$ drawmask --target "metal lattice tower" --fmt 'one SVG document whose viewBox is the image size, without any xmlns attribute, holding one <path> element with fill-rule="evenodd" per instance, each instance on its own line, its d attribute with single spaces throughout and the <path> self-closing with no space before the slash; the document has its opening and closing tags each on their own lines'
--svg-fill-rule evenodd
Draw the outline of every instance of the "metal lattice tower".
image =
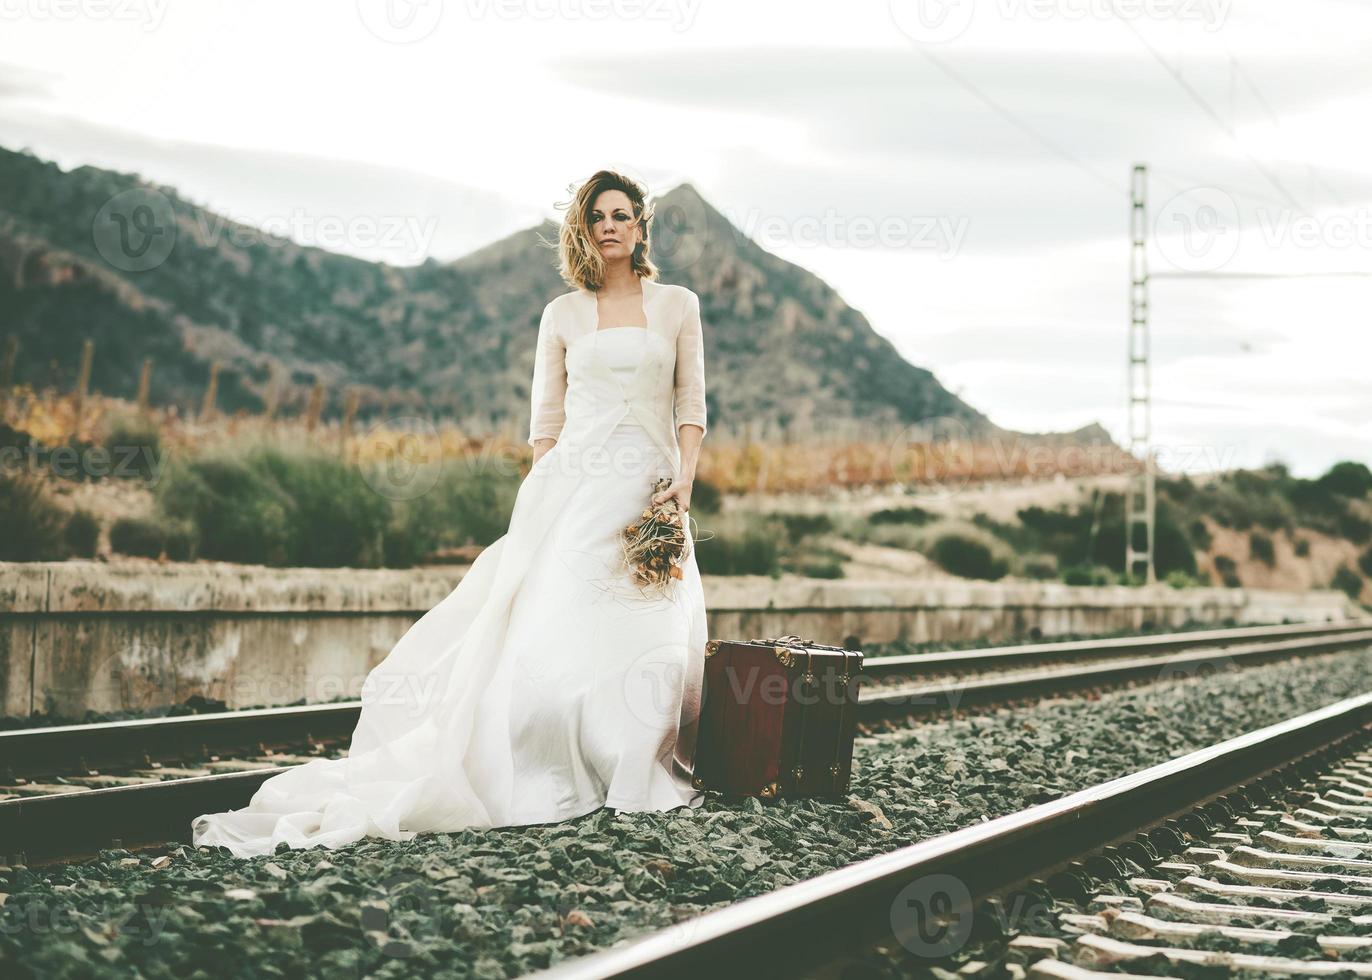
<svg viewBox="0 0 1372 980">
<path fill-rule="evenodd" d="M 1142 577 L 1149 585 L 1156 582 L 1154 559 L 1155 497 L 1154 477 L 1155 467 L 1151 447 L 1151 410 L 1148 313 L 1147 208 L 1147 166 L 1140 164 L 1133 168 L 1131 191 L 1131 267 L 1130 312 L 1127 372 L 1128 402 L 1128 452 L 1136 459 L 1142 449 L 1143 471 L 1128 474 L 1125 504 L 1125 569 L 1132 577 Z M 1134 547 L 1141 525 L 1145 543 L 1142 549 Z"/>
</svg>

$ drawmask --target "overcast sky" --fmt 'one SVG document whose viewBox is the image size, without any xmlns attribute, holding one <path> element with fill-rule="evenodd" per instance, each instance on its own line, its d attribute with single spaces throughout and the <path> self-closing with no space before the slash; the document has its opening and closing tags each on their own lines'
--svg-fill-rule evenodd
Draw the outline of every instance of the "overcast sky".
<svg viewBox="0 0 1372 980">
<path fill-rule="evenodd" d="M 546 217 L 559 219 L 569 184 L 606 165 L 633 173 L 661 193 L 685 179 L 763 247 L 820 275 L 901 351 L 1003 427 L 1059 431 L 1098 421 L 1124 441 L 1130 168 L 1149 163 L 1154 442 L 1165 467 L 1192 471 L 1281 460 L 1308 476 L 1345 457 L 1372 463 L 1372 63 L 1372 5 L 1362 0 L 944 0 L 813 2 L 486 0 L 0 0 L 0 143 L 59 161 L 136 171 L 234 218 L 394 264 L 450 259 Z M 1162 278 L 1181 272 L 1246 275 L 1201 279 Z"/>
</svg>

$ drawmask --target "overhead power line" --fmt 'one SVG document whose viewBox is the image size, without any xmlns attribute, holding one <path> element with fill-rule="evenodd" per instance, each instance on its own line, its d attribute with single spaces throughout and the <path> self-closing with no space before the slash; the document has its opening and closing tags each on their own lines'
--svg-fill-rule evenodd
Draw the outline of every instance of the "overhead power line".
<svg viewBox="0 0 1372 980">
<path fill-rule="evenodd" d="M 1242 142 L 1234 130 L 1145 36 L 1126 18 L 1120 16 L 1115 6 L 1115 0 L 1107 0 L 1111 10 L 1119 21 L 1130 31 L 1183 90 L 1202 110 L 1240 149 L 1253 165 L 1278 192 L 1290 206 L 1302 211 L 1306 210 L 1282 183 Z"/>
<path fill-rule="evenodd" d="M 1067 161 L 1113 192 L 1128 197 L 1130 193 L 1128 189 L 1120 186 L 1027 123 L 1011 110 L 1001 104 L 968 79 L 922 45 L 916 45 L 917 50 L 943 73 L 1013 125 L 1052 153 Z"/>
</svg>

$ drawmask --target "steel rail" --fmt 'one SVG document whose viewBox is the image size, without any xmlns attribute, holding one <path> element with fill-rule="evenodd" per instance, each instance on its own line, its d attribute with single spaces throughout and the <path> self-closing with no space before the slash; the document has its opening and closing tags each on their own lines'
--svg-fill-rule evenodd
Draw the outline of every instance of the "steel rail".
<svg viewBox="0 0 1372 980">
<path fill-rule="evenodd" d="M 356 700 L 343 702 L 12 730 L 0 732 L 0 777 L 7 773 L 32 779 L 80 769 L 104 772 L 135 764 L 146 766 L 183 760 L 196 753 L 203 755 L 258 752 L 316 741 L 347 738 L 356 727 L 362 703 Z M 1262 638 L 1335 636 L 1372 629 L 1372 621 L 1247 627 L 1113 639 L 1034 644 L 909 656 L 867 658 L 863 676 L 875 678 L 893 674 L 927 674 L 956 669 L 1031 667 L 1039 663 L 1088 656 L 1128 658 L 1132 654 L 1185 650 L 1200 644 L 1219 646 Z M 941 691 L 955 690 L 976 698 L 978 690 L 994 696 L 995 686 L 979 680 L 936 682 L 900 690 L 912 693 L 915 700 L 937 697 Z M 1056 676 L 1062 682 L 1083 674 L 1063 673 Z M 1051 683 L 1051 675 L 1043 676 L 1044 689 Z"/>
<path fill-rule="evenodd" d="M 1268 625 L 1101 639 L 1038 643 L 999 647 L 868 658 L 864 662 L 864 673 L 875 678 L 888 674 L 935 673 L 1005 668 L 1009 663 L 1017 666 L 1056 661 L 1095 658 L 1126 657 L 1146 652 L 1159 653 L 1190 648 L 1202 644 L 1221 647 L 1253 640 L 1330 635 L 1351 631 L 1372 629 L 1372 616 L 1332 623 Z"/>
<path fill-rule="evenodd" d="M 1008 672 L 970 678 L 950 677 L 897 687 L 874 687 L 862 692 L 860 698 L 861 720 L 873 721 L 885 716 L 908 717 L 935 715 L 974 706 L 1045 695 L 1058 694 L 1140 678 L 1166 679 L 1236 667 L 1296 656 L 1311 656 L 1355 646 L 1372 645 L 1372 629 L 1327 635 L 1204 649 L 1195 651 L 1089 663 L 1046 669 Z"/>
<path fill-rule="evenodd" d="M 200 814 L 244 806 L 264 780 L 290 766 L 214 775 L 182 777 L 136 785 L 0 800 L 0 858 L 22 851 L 29 864 L 47 863 L 93 853 L 117 838 L 128 849 L 188 839 L 190 821 Z M 259 750 L 265 745 L 353 731 L 361 703 L 348 703 L 230 712 L 0 733 L 0 768 L 45 760 L 51 765 L 63 760 L 70 771 L 74 755 L 94 768 L 128 764 L 129 755 L 184 758 L 189 751 L 215 744 L 222 755 L 226 746 Z M 899 717 L 930 716 L 967 707 L 1091 687 L 1167 671 L 1190 672 L 1208 666 L 1255 662 L 1372 644 L 1372 630 L 1339 630 L 1271 643 L 1090 664 L 970 680 L 951 679 L 899 688 L 876 688 L 859 694 L 859 718 L 867 723 Z"/>
<path fill-rule="evenodd" d="M 536 975 L 547 980 L 587 980 L 616 977 L 695 978 L 702 976 L 747 976 L 760 980 L 802 976 L 844 952 L 888 940 L 892 934 L 891 914 L 909 887 L 935 875 L 955 877 L 975 903 L 1044 877 L 1104 847 L 1120 843 L 1315 752 L 1372 728 L 1372 693 L 1353 698 L 1029 809 L 918 843 L 693 918 L 613 948 L 568 961 Z"/>
</svg>

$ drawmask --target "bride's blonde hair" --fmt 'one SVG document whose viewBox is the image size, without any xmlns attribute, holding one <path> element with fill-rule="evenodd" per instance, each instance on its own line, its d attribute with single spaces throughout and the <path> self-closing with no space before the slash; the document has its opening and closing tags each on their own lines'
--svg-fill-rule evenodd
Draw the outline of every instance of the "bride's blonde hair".
<svg viewBox="0 0 1372 980">
<path fill-rule="evenodd" d="M 570 287 L 597 291 L 603 283 L 606 269 L 604 259 L 591 234 L 589 216 L 597 197 L 606 190 L 621 190 L 629 197 L 635 217 L 642 230 L 642 241 L 636 244 L 631 259 L 633 271 L 644 279 L 655 280 L 659 273 L 649 257 L 650 243 L 650 225 L 655 213 L 654 204 L 648 199 L 646 189 L 630 177 L 612 170 L 600 170 L 579 186 L 569 185 L 569 191 L 574 191 L 573 199 L 565 205 L 567 212 L 561 225 L 557 246 L 559 253 L 559 274 Z"/>
</svg>

